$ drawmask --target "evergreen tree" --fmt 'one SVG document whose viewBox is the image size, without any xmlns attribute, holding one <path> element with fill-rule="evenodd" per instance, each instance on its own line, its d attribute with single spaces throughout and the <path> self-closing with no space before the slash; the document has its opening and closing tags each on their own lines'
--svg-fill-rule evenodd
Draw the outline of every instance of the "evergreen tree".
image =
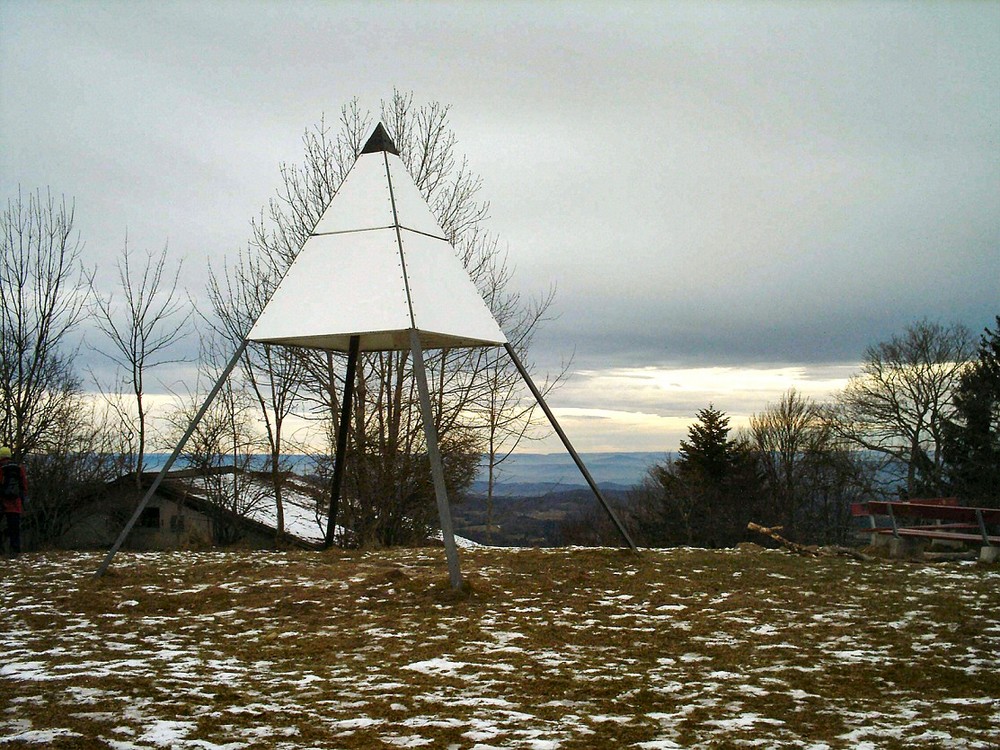
<svg viewBox="0 0 1000 750">
<path fill-rule="evenodd" d="M 985 329 L 977 351 L 978 357 L 963 374 L 953 396 L 954 417 L 945 424 L 944 459 L 952 490 L 969 504 L 1000 508 L 1000 316 L 996 316 L 996 330 Z"/>
<path fill-rule="evenodd" d="M 712 547 L 730 546 L 744 540 L 748 521 L 752 520 L 758 496 L 757 481 L 749 451 L 741 442 L 729 439 L 729 419 L 711 405 L 698 412 L 698 421 L 689 428 L 687 440 L 681 441 L 678 460 L 652 466 L 637 497 L 633 498 L 633 523 L 641 543 L 656 546 L 679 544 Z"/>
<path fill-rule="evenodd" d="M 729 418 L 711 404 L 697 413 L 698 421 L 689 428 L 687 441 L 681 441 L 677 469 L 683 475 L 693 475 L 714 482 L 720 482 L 730 473 L 737 455 L 735 442 L 728 439 L 729 427 Z"/>
</svg>

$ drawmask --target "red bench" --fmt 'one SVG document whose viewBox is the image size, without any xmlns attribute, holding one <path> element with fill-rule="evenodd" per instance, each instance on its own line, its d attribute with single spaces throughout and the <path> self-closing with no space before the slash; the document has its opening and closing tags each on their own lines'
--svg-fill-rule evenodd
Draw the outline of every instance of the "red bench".
<svg viewBox="0 0 1000 750">
<path fill-rule="evenodd" d="M 934 498 L 909 501 L 874 501 L 852 504 L 851 513 L 855 516 L 868 516 L 871 526 L 864 531 L 868 533 L 891 535 L 897 538 L 910 537 L 979 543 L 984 546 L 1000 545 L 1000 535 L 989 533 L 988 526 L 1000 526 L 1000 509 L 959 506 L 957 498 Z M 889 518 L 889 526 L 881 526 L 875 521 L 878 516 Z M 914 521 L 930 521 L 934 523 L 911 523 Z"/>
</svg>

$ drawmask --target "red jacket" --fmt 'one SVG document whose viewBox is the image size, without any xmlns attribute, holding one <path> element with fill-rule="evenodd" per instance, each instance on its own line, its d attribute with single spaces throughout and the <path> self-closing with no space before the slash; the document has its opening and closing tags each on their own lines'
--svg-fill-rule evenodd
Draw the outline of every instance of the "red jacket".
<svg viewBox="0 0 1000 750">
<path fill-rule="evenodd" d="M 22 513 L 23 509 L 22 498 L 28 493 L 28 487 L 26 471 L 23 465 L 19 465 L 21 482 L 21 496 L 14 499 L 3 499 L 3 512 L 8 513 Z M 12 462 L 8 459 L 6 460 L 0 460 L 0 469 Z"/>
</svg>

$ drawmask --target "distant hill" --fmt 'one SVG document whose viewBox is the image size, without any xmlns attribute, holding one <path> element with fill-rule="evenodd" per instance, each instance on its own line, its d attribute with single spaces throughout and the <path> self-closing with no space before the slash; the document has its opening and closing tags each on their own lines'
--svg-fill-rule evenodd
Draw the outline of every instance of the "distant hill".
<svg viewBox="0 0 1000 750">
<path fill-rule="evenodd" d="M 576 488 L 530 496 L 498 496 L 494 498 L 491 511 L 484 496 L 468 496 L 452 504 L 451 510 L 456 534 L 481 544 L 501 546 L 560 546 L 569 542 L 564 536 L 564 525 L 568 522 L 585 518 L 592 513 L 603 513 L 594 495 L 589 488 Z M 627 491 L 603 488 L 602 493 L 611 504 L 624 499 Z"/>
<path fill-rule="evenodd" d="M 586 481 L 568 453 L 562 452 L 546 454 L 527 453 L 511 455 L 498 467 L 494 495 L 512 497 L 539 496 L 586 487 Z M 595 480 L 602 489 L 622 491 L 630 489 L 640 483 L 650 465 L 666 460 L 671 454 L 664 452 L 594 452 L 580 455 Z M 484 456 L 475 481 L 470 489 L 473 495 L 485 494 L 487 487 L 486 460 Z"/>
<path fill-rule="evenodd" d="M 454 504 L 452 510 L 456 531 L 465 537 L 487 544 L 524 546 L 551 546 L 565 543 L 562 533 L 566 521 L 583 518 L 599 509 L 597 501 L 570 455 L 566 452 L 546 454 L 514 454 L 504 461 L 498 469 L 491 511 L 487 506 L 486 459 L 481 462 L 478 474 L 465 498 Z M 665 452 L 595 452 L 580 455 L 609 502 L 620 501 L 641 482 L 650 466 L 664 461 L 671 455 Z"/>
<path fill-rule="evenodd" d="M 505 496 L 535 496 L 587 487 L 586 483 L 568 452 L 547 453 L 524 453 L 511 455 L 498 467 L 495 494 Z M 665 452 L 593 452 L 580 455 L 597 483 L 608 490 L 627 490 L 640 483 L 650 465 L 666 460 L 672 454 Z M 283 456 L 283 461 L 295 473 L 305 475 L 315 471 L 315 460 L 310 456 L 290 454 Z M 485 456 L 481 461 L 477 476 L 471 488 L 472 495 L 485 493 L 487 480 Z M 166 461 L 168 454 L 148 454 L 146 458 L 146 471 L 157 471 Z M 266 464 L 268 458 L 262 454 L 252 467 L 261 471 Z M 174 468 L 185 468 L 184 462 L 180 460 Z"/>
<path fill-rule="evenodd" d="M 546 454 L 535 453 L 513 454 L 498 467 L 492 508 L 488 507 L 486 499 L 487 483 L 486 458 L 481 460 L 477 477 L 464 497 L 452 497 L 452 512 L 456 533 L 476 542 L 504 546 L 555 546 L 564 543 L 563 530 L 565 522 L 582 518 L 599 509 L 598 503 L 568 452 Z M 582 459 L 609 502 L 622 501 L 631 489 L 641 483 L 650 465 L 664 461 L 671 455 L 664 452 L 595 452 L 581 454 Z M 302 455 L 286 455 L 282 459 L 295 474 L 307 475 L 315 471 L 315 459 Z M 322 532 L 312 502 L 303 524 L 311 531 L 299 535 L 310 540 Z M 147 455 L 147 470 L 156 471 L 166 462 L 167 454 Z M 286 506 L 286 524 L 297 506 Z M 258 456 L 258 468 L 266 466 L 267 456 Z"/>
</svg>

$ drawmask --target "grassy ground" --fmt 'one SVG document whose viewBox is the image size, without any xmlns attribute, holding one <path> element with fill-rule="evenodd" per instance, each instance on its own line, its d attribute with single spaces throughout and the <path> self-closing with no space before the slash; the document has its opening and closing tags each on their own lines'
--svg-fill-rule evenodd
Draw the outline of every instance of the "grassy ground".
<svg viewBox="0 0 1000 750">
<path fill-rule="evenodd" d="M 1000 748 L 1000 569 L 971 563 L 921 564 L 802 558 L 752 547 L 735 551 L 665 550 L 634 555 L 616 550 L 464 550 L 461 561 L 472 593 L 456 595 L 448 589 L 443 550 L 396 550 L 373 553 L 225 552 L 120 555 L 104 579 L 91 578 L 101 556 L 69 553 L 31 554 L 5 564 L 0 575 L 0 745 L 75 748 L 371 748 L 388 747 L 561 749 L 626 747 L 931 748 Z"/>
</svg>

